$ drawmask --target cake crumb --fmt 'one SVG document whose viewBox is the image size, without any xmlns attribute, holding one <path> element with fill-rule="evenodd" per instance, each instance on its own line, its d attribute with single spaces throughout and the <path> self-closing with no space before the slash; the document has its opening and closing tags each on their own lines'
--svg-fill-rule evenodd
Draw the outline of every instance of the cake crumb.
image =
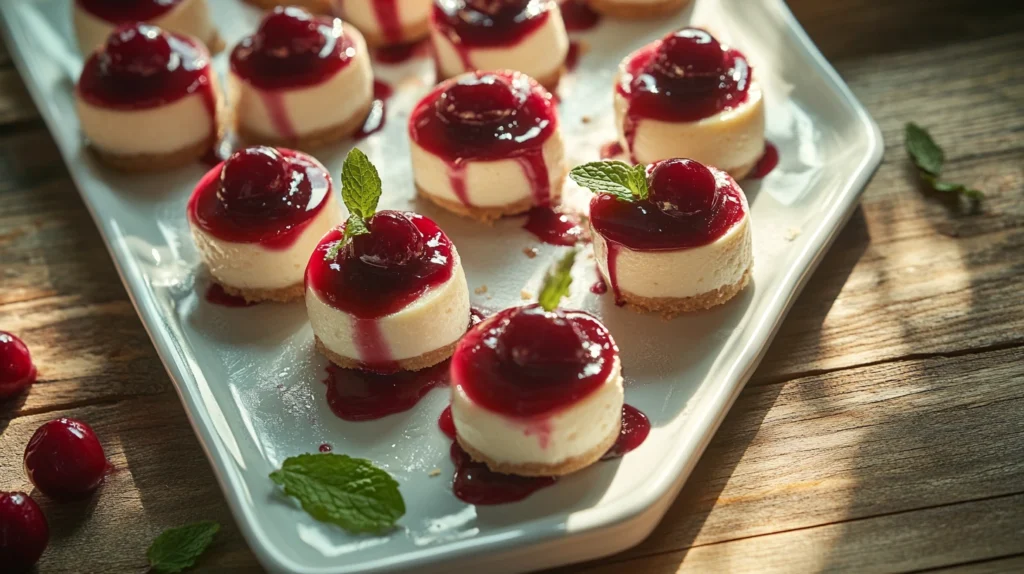
<svg viewBox="0 0 1024 574">
<path fill-rule="evenodd" d="M 529 291 L 525 289 L 522 289 L 520 295 L 522 300 L 529 300 L 533 298 L 533 294 Z"/>
<path fill-rule="evenodd" d="M 437 468 L 435 468 L 428 472 L 428 476 L 433 477 L 439 476 L 441 473 L 441 469 Z"/>
<path fill-rule="evenodd" d="M 474 289 L 474 293 L 479 295 L 485 293 L 489 290 L 488 289 L 487 285 L 482 285 Z"/>
<path fill-rule="evenodd" d="M 796 239 L 802 232 L 800 228 L 794 227 L 790 227 L 785 230 L 784 239 L 788 241 L 792 241 Z"/>
<path fill-rule="evenodd" d="M 530 259 L 534 259 L 538 254 L 538 249 L 534 247 L 526 247 L 522 250 L 525 256 Z"/>
<path fill-rule="evenodd" d="M 581 122 L 584 124 L 589 124 L 591 121 L 591 117 L 586 115 L 585 115 L 581 117 Z"/>
</svg>

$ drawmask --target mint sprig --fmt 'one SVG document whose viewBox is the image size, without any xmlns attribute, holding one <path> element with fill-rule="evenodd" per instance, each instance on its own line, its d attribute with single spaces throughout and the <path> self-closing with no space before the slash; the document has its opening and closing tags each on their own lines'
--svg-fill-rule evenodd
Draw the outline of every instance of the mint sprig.
<svg viewBox="0 0 1024 574">
<path fill-rule="evenodd" d="M 328 250 L 325 255 L 326 260 L 335 259 L 341 248 L 356 236 L 370 233 L 367 222 L 375 214 L 382 191 L 382 183 L 376 168 L 361 150 L 354 148 L 348 154 L 343 164 L 341 176 L 342 187 L 341 192 L 343 202 L 350 214 L 345 226 L 343 239 Z"/>
<path fill-rule="evenodd" d="M 269 475 L 272 480 L 283 487 L 284 493 L 297 499 L 304 510 L 317 520 L 334 524 L 354 533 L 366 532 L 379 533 L 391 528 L 405 512 L 405 503 L 398 489 L 399 484 L 386 472 L 374 466 L 370 461 L 332 453 L 304 454 L 286 459 L 280 468 Z"/>
<path fill-rule="evenodd" d="M 643 164 L 632 166 L 620 161 L 598 161 L 577 166 L 570 171 L 570 178 L 582 187 L 588 188 L 596 193 L 603 193 L 610 194 L 625 201 L 642 200 L 648 198 L 648 190 L 646 168 Z"/>
<path fill-rule="evenodd" d="M 578 251 L 574 248 L 566 253 L 546 275 L 538 299 L 539 304 L 548 312 L 554 311 L 559 305 L 562 298 L 568 294 L 572 281 L 571 271 Z"/>
<path fill-rule="evenodd" d="M 204 521 L 165 530 L 153 541 L 147 552 L 147 557 L 153 571 L 163 574 L 175 574 L 194 566 L 197 560 L 209 546 L 220 528 L 219 524 L 213 521 Z"/>
<path fill-rule="evenodd" d="M 906 151 L 918 169 L 919 176 L 926 185 L 934 191 L 948 193 L 956 193 L 976 201 L 985 196 L 981 191 L 967 186 L 963 184 L 941 181 L 940 177 L 945 159 L 944 152 L 933 139 L 928 131 L 912 122 L 905 124 L 905 138 L 904 142 Z"/>
</svg>

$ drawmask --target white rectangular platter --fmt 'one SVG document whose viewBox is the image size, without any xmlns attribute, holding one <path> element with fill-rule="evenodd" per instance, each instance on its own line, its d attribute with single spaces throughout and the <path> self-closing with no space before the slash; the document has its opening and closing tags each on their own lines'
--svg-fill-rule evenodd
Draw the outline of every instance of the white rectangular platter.
<svg viewBox="0 0 1024 574">
<path fill-rule="evenodd" d="M 84 149 L 73 104 L 73 83 L 81 66 L 71 33 L 69 0 L 2 0 L 0 7 L 10 50 L 109 249 L 131 297 L 171 377 L 243 533 L 262 564 L 270 570 L 316 573 L 368 572 L 523 571 L 593 558 L 623 550 L 644 538 L 662 516 L 761 357 L 799 291 L 854 208 L 859 194 L 881 159 L 882 143 L 878 128 L 795 22 L 782 0 L 701 0 L 678 16 L 654 23 L 603 22 L 596 30 L 573 35 L 588 46 L 577 69 L 562 81 L 560 111 L 570 165 L 597 159 L 600 145 L 614 139 L 611 105 L 614 67 L 629 52 L 687 22 L 702 25 L 747 53 L 766 89 L 768 137 L 781 151 L 781 165 L 764 180 L 742 182 L 751 206 L 755 258 L 754 281 L 737 299 L 716 310 L 669 321 L 616 308 L 610 295 L 596 296 L 587 289 L 596 280 L 593 259 L 578 258 L 572 293 L 563 306 L 587 309 L 603 319 L 621 346 L 628 401 L 652 420 L 653 432 L 642 446 L 619 461 L 600 463 L 514 504 L 485 507 L 469 506 L 452 496 L 448 442 L 435 424 L 448 399 L 446 390 L 434 390 L 412 410 L 373 422 L 347 423 L 333 416 L 324 399 L 324 360 L 315 353 L 303 304 L 267 304 L 241 309 L 212 306 L 201 296 L 209 280 L 200 267 L 184 218 L 186 197 L 206 168 L 201 165 L 153 176 L 126 176 L 102 168 Z M 488 290 L 473 295 L 474 304 L 493 310 L 521 303 L 521 291 L 535 292 L 543 273 L 563 249 L 542 245 L 521 228 L 522 218 L 482 227 L 414 199 L 405 123 L 412 105 L 431 87 L 432 63 L 426 58 L 398 66 L 377 67 L 378 74 L 398 89 L 389 103 L 386 128 L 358 144 L 380 168 L 384 183 L 384 207 L 423 211 L 449 233 L 462 255 L 471 290 L 486 285 Z M 268 476 L 288 456 L 312 451 L 327 442 L 338 452 L 370 459 L 398 478 L 408 509 L 395 531 L 380 537 L 354 536 L 314 520 L 278 495 Z M 235 0 L 211 0 L 215 19 L 229 46 L 255 27 L 260 12 Z M 349 142 L 316 153 L 337 179 Z M 227 68 L 224 52 L 214 59 L 220 74 Z M 523 247 L 539 247 L 537 258 L 525 257 Z"/>
</svg>

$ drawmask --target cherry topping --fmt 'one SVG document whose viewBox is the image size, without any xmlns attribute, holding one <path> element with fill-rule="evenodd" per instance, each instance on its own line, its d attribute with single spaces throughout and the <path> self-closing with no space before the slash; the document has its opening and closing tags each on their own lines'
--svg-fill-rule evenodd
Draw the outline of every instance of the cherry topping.
<svg viewBox="0 0 1024 574">
<path fill-rule="evenodd" d="M 519 14 L 527 7 L 531 0 L 466 0 L 466 4 L 478 12 L 492 16 L 496 16 L 506 11 L 513 14 Z"/>
<path fill-rule="evenodd" d="M 220 179 L 221 186 L 218 195 L 221 202 L 228 206 L 235 200 L 245 203 L 247 200 L 260 199 L 268 195 L 279 195 L 286 184 L 289 172 L 281 155 L 276 149 L 264 146 L 255 146 L 238 151 L 225 161 L 221 170 Z"/>
<path fill-rule="evenodd" d="M 492 136 L 494 128 L 505 122 L 514 115 L 521 102 L 509 81 L 503 77 L 491 74 L 466 76 L 444 90 L 435 101 L 436 112 L 441 120 L 454 129 L 455 134 L 468 134 Z"/>
<path fill-rule="evenodd" d="M 653 67 L 665 76 L 672 78 L 681 78 L 685 76 L 718 76 L 724 73 L 727 67 L 726 54 L 719 42 L 706 31 L 695 28 L 685 28 L 665 36 L 653 63 Z"/>
<path fill-rule="evenodd" d="M 499 348 L 507 368 L 511 368 L 527 376 L 534 373 L 546 374 L 566 368 L 575 369 L 579 363 L 585 360 L 585 349 L 582 335 L 576 325 L 568 319 L 563 311 L 548 312 L 538 305 L 525 308 L 510 317 L 499 340 Z"/>
<path fill-rule="evenodd" d="M 36 378 L 36 369 L 32 361 L 28 347 L 17 336 L 0 330 L 0 399 L 14 395 L 34 383 Z"/>
<path fill-rule="evenodd" d="M 173 51 L 167 36 L 161 29 L 155 26 L 139 23 L 119 27 L 108 39 L 105 49 L 112 71 L 129 75 L 150 76 L 167 69 L 171 61 Z"/>
<path fill-rule="evenodd" d="M 648 178 L 650 190 L 649 199 L 663 211 L 672 215 L 694 215 L 712 210 L 717 197 L 717 184 L 714 174 L 704 165 L 689 159 L 671 159 L 655 163 L 650 169 Z"/>
<path fill-rule="evenodd" d="M 96 489 L 102 482 L 108 465 L 103 449 L 93 430 L 83 422 L 68 418 L 61 418 L 42 425 L 30 439 L 24 455 L 25 470 L 32 483 L 41 491 L 51 497 L 59 499 L 70 499 L 81 498 Z"/>
<path fill-rule="evenodd" d="M 48 544 L 49 538 L 49 528 L 45 517 L 38 505 L 29 495 L 21 492 L 0 492 L 0 565 L 6 573 L 8 568 L 14 572 L 27 571 L 38 561 Z"/>
<path fill-rule="evenodd" d="M 284 58 L 293 55 L 298 55 L 314 53 L 321 51 L 328 40 L 319 30 L 319 21 L 309 12 L 299 7 L 284 7 L 278 6 L 264 18 L 255 36 L 263 51 L 272 56 Z"/>
<path fill-rule="evenodd" d="M 354 237 L 349 247 L 353 255 L 365 264 L 374 268 L 391 269 L 403 267 L 420 260 L 426 255 L 424 234 L 404 215 L 400 212 L 388 210 L 377 213 L 368 223 L 370 233 Z"/>
</svg>

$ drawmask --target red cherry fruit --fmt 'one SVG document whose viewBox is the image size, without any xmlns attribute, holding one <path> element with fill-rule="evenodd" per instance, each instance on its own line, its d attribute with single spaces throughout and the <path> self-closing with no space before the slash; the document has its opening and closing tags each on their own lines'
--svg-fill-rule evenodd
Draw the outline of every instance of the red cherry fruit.
<svg viewBox="0 0 1024 574">
<path fill-rule="evenodd" d="M 421 259 L 425 253 L 425 239 L 422 232 L 401 212 L 386 210 L 374 215 L 368 223 L 369 234 L 355 236 L 350 244 L 351 254 L 369 266 L 382 269 L 393 269 L 400 268 Z"/>
<path fill-rule="evenodd" d="M 111 68 L 119 73 L 147 77 L 166 70 L 171 63 L 172 49 L 165 32 L 158 27 L 140 23 L 121 26 L 107 40 L 105 51 L 109 59 Z"/>
<path fill-rule="evenodd" d="M 696 28 L 685 28 L 665 36 L 654 60 L 654 68 L 665 76 L 672 78 L 680 78 L 688 76 L 719 76 L 725 72 L 726 68 L 725 52 L 719 42 L 706 31 Z"/>
<path fill-rule="evenodd" d="M 315 16 L 302 8 L 278 6 L 265 16 L 257 32 L 257 40 L 263 52 L 276 57 L 284 58 L 295 55 L 302 55 L 320 52 L 328 41 L 320 31 L 320 24 Z"/>
<path fill-rule="evenodd" d="M 4 572 L 20 572 L 27 571 L 38 561 L 48 544 L 49 538 L 49 528 L 45 517 L 38 505 L 29 495 L 21 492 L 0 492 L 0 569 Z"/>
<path fill-rule="evenodd" d="M 568 319 L 562 311 L 549 312 L 536 305 L 521 307 L 509 317 L 503 331 L 499 337 L 499 351 L 507 363 L 514 366 L 521 373 L 541 375 L 548 374 L 557 374 L 560 366 L 574 367 L 584 360 L 586 351 L 582 335 L 574 323 Z"/>
<path fill-rule="evenodd" d="M 8 332 L 0 331 L 0 399 L 12 396 L 24 390 L 35 382 L 37 371 L 32 361 L 28 347 L 16 336 Z"/>
<path fill-rule="evenodd" d="M 24 456 L 25 470 L 32 483 L 41 491 L 52 498 L 65 500 L 81 498 L 89 494 L 102 483 L 108 464 L 102 447 L 93 430 L 86 423 L 70 418 L 61 418 L 44 424 L 34 434 L 27 445 Z"/>
<path fill-rule="evenodd" d="M 288 172 L 283 158 L 276 148 L 262 146 L 252 146 L 236 152 L 224 162 L 220 176 L 221 188 L 217 197 L 224 203 L 229 204 L 233 201 L 243 202 L 269 195 L 276 195 L 287 183 Z"/>
<path fill-rule="evenodd" d="M 655 163 L 649 172 L 649 199 L 663 211 L 671 215 L 687 216 L 709 211 L 713 208 L 717 197 L 717 184 L 714 174 L 704 165 L 689 159 L 671 159 Z"/>
<path fill-rule="evenodd" d="M 435 109 L 439 117 L 447 124 L 457 127 L 483 128 L 496 126 L 514 114 L 520 103 L 517 95 L 509 81 L 503 77 L 492 74 L 464 78 L 445 89 L 435 103 Z"/>
</svg>

